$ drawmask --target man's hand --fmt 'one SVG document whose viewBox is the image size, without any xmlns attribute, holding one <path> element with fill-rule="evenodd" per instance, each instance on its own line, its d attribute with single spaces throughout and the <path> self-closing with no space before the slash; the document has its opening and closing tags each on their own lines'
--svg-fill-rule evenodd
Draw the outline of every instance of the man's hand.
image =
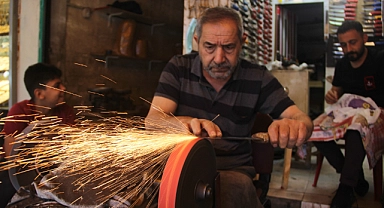
<svg viewBox="0 0 384 208">
<path fill-rule="evenodd" d="M 279 146 L 281 148 L 292 148 L 295 146 L 301 146 L 306 140 L 310 138 L 313 130 L 313 124 L 310 118 L 296 106 L 292 105 L 285 110 L 280 116 L 280 120 L 274 120 L 268 128 L 268 132 L 270 139 L 271 144 L 275 147 Z"/>
<path fill-rule="evenodd" d="M 219 127 L 210 120 L 204 119 L 200 119 L 187 116 L 173 116 L 173 114 L 177 108 L 177 103 L 167 98 L 155 96 L 145 122 L 146 128 L 151 129 L 172 127 L 183 131 L 187 130 L 199 137 L 221 137 L 222 133 Z"/>
<path fill-rule="evenodd" d="M 272 122 L 268 129 L 268 132 L 270 139 L 271 144 L 275 147 L 279 146 L 281 148 L 292 148 L 295 146 L 301 146 L 306 140 L 308 136 L 308 132 L 306 124 L 304 122 L 297 120 L 284 118 L 280 120 L 276 120 Z"/>
<path fill-rule="evenodd" d="M 326 93 L 325 98 L 326 103 L 331 104 L 333 104 L 337 102 L 342 93 L 342 88 L 338 87 L 332 86 L 332 88 Z"/>
<path fill-rule="evenodd" d="M 180 119 L 184 121 L 183 122 L 189 129 L 193 134 L 199 137 L 212 137 L 210 138 L 217 137 L 221 137 L 222 135 L 222 133 L 219 127 L 211 121 L 210 120 L 193 118 L 189 119 L 183 118 L 185 119 Z"/>
<path fill-rule="evenodd" d="M 329 90 L 326 94 L 325 96 L 325 100 L 328 104 L 332 104 L 336 103 L 339 97 L 338 96 L 337 92 L 333 90 Z"/>
</svg>

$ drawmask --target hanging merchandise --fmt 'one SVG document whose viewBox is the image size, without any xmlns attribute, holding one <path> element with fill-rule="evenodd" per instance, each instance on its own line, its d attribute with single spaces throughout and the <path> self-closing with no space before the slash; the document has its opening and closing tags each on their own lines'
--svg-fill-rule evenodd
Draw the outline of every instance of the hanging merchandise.
<svg viewBox="0 0 384 208">
<path fill-rule="evenodd" d="M 189 25 L 186 36 L 185 43 L 186 49 L 186 53 L 188 53 L 192 52 L 193 48 L 193 35 L 196 27 L 197 21 L 197 19 L 193 18 L 192 19 Z"/>
<path fill-rule="evenodd" d="M 339 1 L 333 0 L 335 1 L 330 1 L 329 8 L 329 20 L 330 30 L 331 34 L 335 35 L 337 31 L 337 28 L 341 25 L 343 21 L 348 20 L 355 20 L 360 22 L 363 24 L 364 32 L 370 37 L 376 37 L 381 38 L 383 37 L 382 30 L 382 15 L 381 0 L 351 0 Z"/>
<path fill-rule="evenodd" d="M 297 27 L 296 29 L 297 22 L 297 18 L 295 14 L 290 11 L 286 8 L 278 6 L 276 10 L 276 37 L 277 35 L 276 42 L 276 49 L 279 54 L 279 58 L 281 58 L 281 61 L 287 61 L 296 60 L 297 45 L 296 41 L 297 35 Z"/>
<path fill-rule="evenodd" d="M 329 20 L 330 30 L 329 30 L 331 34 L 335 34 L 337 30 L 338 27 L 341 26 L 342 22 L 343 22 L 345 17 L 346 17 L 345 11 L 345 7 L 346 1 L 330 1 L 329 6 Z"/>
<path fill-rule="evenodd" d="M 257 63 L 264 64 L 271 62 L 272 58 L 272 6 L 271 0 L 266 0 L 262 1 L 258 0 L 232 0 L 229 6 L 233 9 L 237 11 L 241 14 L 243 22 L 244 32 L 247 38 L 242 50 L 241 57 L 251 62 Z"/>
<path fill-rule="evenodd" d="M 364 4 L 362 5 L 363 9 L 364 19 L 362 23 L 364 32 L 368 34 L 368 36 L 375 40 L 376 40 L 383 37 L 382 30 L 382 2 L 373 0 L 371 1 L 364 1 Z"/>
<path fill-rule="evenodd" d="M 209 8 L 215 7 L 221 5 L 220 1 L 223 1 L 221 0 L 188 0 L 188 3 L 187 3 L 189 15 L 188 16 L 189 19 L 195 18 L 198 19 L 198 18 L 203 11 Z"/>
<path fill-rule="evenodd" d="M 344 21 L 349 20 L 355 20 L 361 22 L 363 26 L 363 31 L 368 37 L 368 42 L 374 42 L 376 46 L 376 44 L 381 44 L 383 39 L 382 20 L 382 2 L 379 0 L 346 0 L 342 1 L 336 0 L 331 0 L 329 6 L 328 18 L 330 35 L 333 41 L 332 52 L 335 62 L 343 57 L 343 53 L 339 43 L 338 42 L 336 34 L 338 28 Z"/>
<path fill-rule="evenodd" d="M 347 1 L 330 1 L 329 8 L 329 26 L 330 36 L 332 39 L 332 58 L 333 58 L 335 62 L 343 57 L 343 52 L 337 39 L 336 34 L 338 27 L 342 25 L 342 23 L 346 20 L 355 20 L 356 16 L 356 5 L 358 5 L 354 2 L 352 2 L 349 5 Z"/>
</svg>

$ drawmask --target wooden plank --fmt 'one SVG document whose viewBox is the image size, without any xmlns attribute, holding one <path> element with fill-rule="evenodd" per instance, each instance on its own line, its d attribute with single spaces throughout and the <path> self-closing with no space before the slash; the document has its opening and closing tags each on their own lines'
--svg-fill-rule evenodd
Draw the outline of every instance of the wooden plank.
<svg viewBox="0 0 384 208">
<path fill-rule="evenodd" d="M 286 148 L 285 150 L 284 159 L 283 174 L 282 178 L 282 182 L 281 189 L 286 189 L 288 188 L 288 184 L 290 172 L 291 163 L 292 155 L 292 149 L 290 149 Z"/>
</svg>

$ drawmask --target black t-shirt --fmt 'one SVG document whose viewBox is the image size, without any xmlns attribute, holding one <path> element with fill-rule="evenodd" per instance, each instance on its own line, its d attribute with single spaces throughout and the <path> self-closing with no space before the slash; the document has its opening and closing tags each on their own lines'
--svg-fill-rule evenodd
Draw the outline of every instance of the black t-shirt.
<svg viewBox="0 0 384 208">
<path fill-rule="evenodd" d="M 376 50 L 372 49 L 368 49 L 368 54 L 366 59 L 362 65 L 357 68 L 353 68 L 347 58 L 341 59 L 336 65 L 334 76 L 332 84 L 337 87 L 341 87 L 344 93 L 354 94 L 366 97 L 369 97 L 374 100 L 379 107 L 384 107 L 384 51 L 377 52 Z"/>
</svg>

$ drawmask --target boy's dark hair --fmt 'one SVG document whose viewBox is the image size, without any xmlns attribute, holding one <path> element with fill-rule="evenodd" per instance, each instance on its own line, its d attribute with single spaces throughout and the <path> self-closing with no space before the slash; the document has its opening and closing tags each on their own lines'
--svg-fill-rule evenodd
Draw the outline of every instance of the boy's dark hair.
<svg viewBox="0 0 384 208">
<path fill-rule="evenodd" d="M 24 83 L 31 98 L 34 99 L 34 90 L 37 89 L 45 89 L 45 87 L 39 84 L 47 84 L 48 82 L 57 78 L 60 78 L 62 74 L 61 70 L 56 67 L 55 66 L 43 63 L 38 63 L 28 67 L 24 75 Z"/>
<path fill-rule="evenodd" d="M 360 22 L 353 20 L 346 20 L 348 21 L 344 21 L 340 27 L 339 27 L 337 31 L 337 35 L 342 34 L 350 30 L 355 30 L 362 35 L 364 34 L 362 24 Z"/>
</svg>

